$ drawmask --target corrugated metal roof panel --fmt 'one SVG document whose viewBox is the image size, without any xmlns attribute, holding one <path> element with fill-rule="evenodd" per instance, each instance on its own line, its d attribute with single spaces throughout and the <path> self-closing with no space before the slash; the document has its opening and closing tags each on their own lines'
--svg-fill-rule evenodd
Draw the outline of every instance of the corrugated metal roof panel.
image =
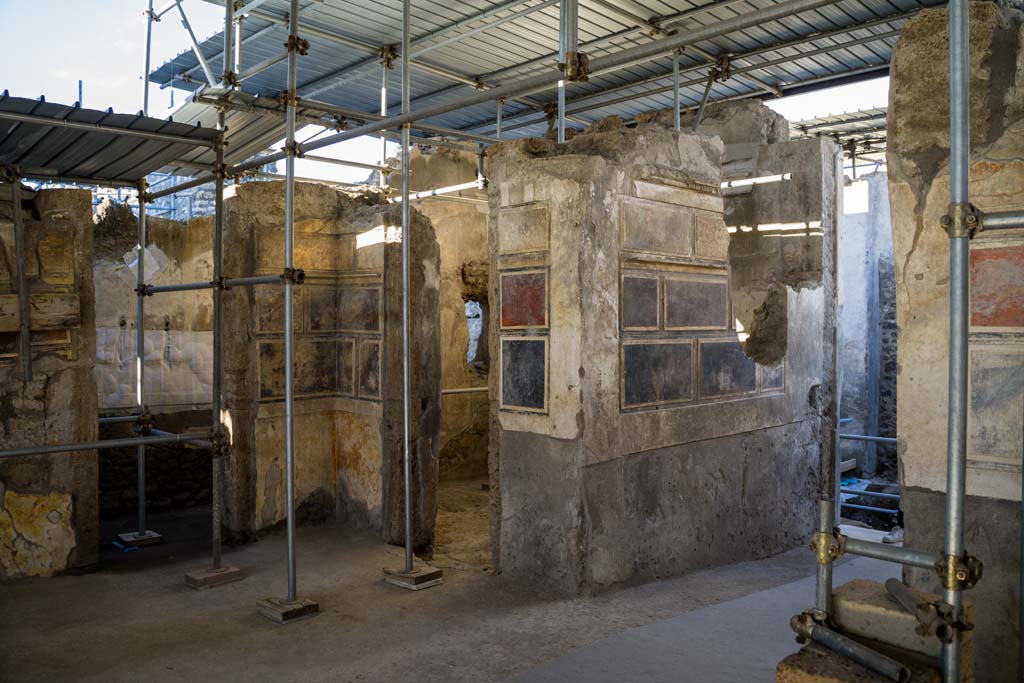
<svg viewBox="0 0 1024 683">
<path fill-rule="evenodd" d="M 0 164 L 15 167 L 26 176 L 55 176 L 85 178 L 109 182 L 132 183 L 165 166 L 170 162 L 197 149 L 197 145 L 166 139 L 154 140 L 131 135 L 126 131 L 142 131 L 196 140 L 207 148 L 218 132 L 211 127 L 199 127 L 178 121 L 145 117 L 140 114 L 122 114 L 11 96 L 4 92 L 0 97 Z M 14 120 L 2 117 L 4 113 L 40 117 L 36 120 Z M 84 130 L 68 124 L 99 124 L 102 128 Z"/>
<path fill-rule="evenodd" d="M 707 76 L 701 51 L 714 56 L 732 54 L 733 77 L 712 87 L 712 99 L 766 95 L 766 86 L 783 89 L 806 83 L 821 83 L 848 74 L 884 74 L 898 31 L 911 11 L 942 3 L 938 0 L 844 0 L 832 4 L 702 42 L 684 52 L 683 106 L 697 105 L 704 87 L 690 81 Z M 558 37 L 558 6 L 553 4 L 523 16 L 521 10 L 541 6 L 544 0 L 446 2 L 439 0 L 417 0 L 413 5 L 413 59 L 428 65 L 430 71 L 414 67 L 412 82 L 412 109 L 453 101 L 472 91 L 458 78 L 495 84 L 554 69 Z M 314 98 L 335 105 L 368 112 L 378 112 L 381 72 L 375 51 L 401 41 L 401 0 L 326 0 L 302 3 L 299 33 L 311 41 L 310 53 L 299 59 L 299 96 L 305 88 L 315 90 Z M 666 31 L 686 31 L 778 3 L 782 0 L 714 1 L 700 4 L 686 0 L 617 0 L 618 10 L 582 0 L 578 14 L 582 49 L 593 58 L 657 39 L 650 28 L 635 20 L 635 14 Z M 613 114 L 630 118 L 643 111 L 671 106 L 671 58 L 666 55 L 569 85 L 569 96 L 579 119 L 591 121 Z M 288 1 L 269 0 L 244 21 L 243 69 L 281 52 L 286 35 L 283 23 Z M 542 133 L 545 125 L 532 123 L 557 96 L 552 89 L 505 102 L 505 119 L 510 137 Z M 435 117 L 429 123 L 490 134 L 495 129 L 495 104 L 483 104 Z M 202 74 L 194 54 L 186 50 L 151 74 L 153 82 L 171 85 Z M 285 88 L 286 70 L 282 62 L 243 83 L 243 92 L 274 96 Z M 214 71 L 219 73 L 222 39 L 218 34 L 201 45 Z M 400 64 L 390 72 L 392 113 L 398 109 Z M 489 27 L 419 55 L 420 51 L 454 36 Z M 496 24 L 515 14 L 516 20 Z"/>
</svg>

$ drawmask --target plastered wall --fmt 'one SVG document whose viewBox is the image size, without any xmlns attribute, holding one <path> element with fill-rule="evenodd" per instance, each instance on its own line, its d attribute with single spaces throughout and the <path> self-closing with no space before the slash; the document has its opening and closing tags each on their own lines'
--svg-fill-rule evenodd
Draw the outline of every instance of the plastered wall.
<svg viewBox="0 0 1024 683">
<path fill-rule="evenodd" d="M 768 363 L 758 363 L 747 354 L 734 298 L 736 257 L 723 215 L 766 216 L 747 226 L 780 221 L 771 211 L 776 204 L 725 207 L 720 192 L 723 146 L 718 138 L 677 134 L 656 123 L 625 129 L 611 119 L 561 145 L 532 138 L 490 148 L 490 203 L 491 293 L 499 307 L 491 322 L 492 376 L 492 489 L 501 491 L 492 514 L 492 534 L 502 570 L 566 592 L 586 591 L 779 552 L 802 542 L 811 522 L 819 444 L 817 407 L 807 400 L 823 382 L 830 346 L 823 343 L 828 314 L 822 263 L 833 242 L 818 240 L 816 252 L 795 241 L 801 265 L 816 260 L 818 286 L 805 277 L 782 290 L 782 318 L 790 340 Z M 810 192 L 794 211 L 811 210 L 819 228 L 834 232 L 834 151 L 827 142 L 764 152 L 751 166 L 770 174 L 773 167 L 799 166 L 804 175 L 783 191 L 795 197 Z M 762 235 L 761 261 L 790 264 L 788 242 Z M 746 278 L 760 294 L 768 290 L 774 276 L 761 271 Z"/>
</svg>

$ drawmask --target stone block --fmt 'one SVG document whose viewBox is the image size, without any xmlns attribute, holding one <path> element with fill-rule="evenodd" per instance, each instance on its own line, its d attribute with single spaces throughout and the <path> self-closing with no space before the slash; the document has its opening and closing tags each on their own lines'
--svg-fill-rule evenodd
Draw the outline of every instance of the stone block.
<svg viewBox="0 0 1024 683">
<path fill-rule="evenodd" d="M 882 583 L 857 578 L 837 588 L 833 591 L 834 611 L 833 618 L 836 626 L 846 634 L 877 640 L 899 648 L 937 658 L 941 653 L 941 644 L 937 637 L 922 635 L 917 632 L 918 623 L 914 616 L 905 610 L 890 596 Z M 971 672 L 971 677 L 964 675 L 964 680 L 973 680 L 974 658 L 973 632 L 969 631 L 963 634 L 962 666 L 964 673 Z M 912 592 L 919 601 L 931 603 L 941 600 L 941 596 L 917 591 Z M 973 608 L 968 602 L 965 613 L 968 621 L 973 621 Z"/>
<path fill-rule="evenodd" d="M 265 598 L 257 601 L 257 614 L 281 625 L 291 623 L 306 618 L 314 616 L 319 612 L 319 604 L 312 600 L 303 598 L 290 601 L 285 598 Z"/>
<path fill-rule="evenodd" d="M 891 683 L 891 679 L 874 672 L 822 646 L 812 643 L 807 645 L 797 652 L 788 656 L 779 663 L 776 670 L 776 683 Z M 919 661 L 907 665 L 911 672 L 910 680 L 916 683 L 939 683 L 941 679 L 938 668 Z"/>
<path fill-rule="evenodd" d="M 185 582 L 188 587 L 198 590 L 211 588 L 228 583 L 239 581 L 243 579 L 244 575 L 238 568 L 231 566 L 223 566 L 219 568 L 207 568 L 190 572 L 185 574 Z"/>
</svg>

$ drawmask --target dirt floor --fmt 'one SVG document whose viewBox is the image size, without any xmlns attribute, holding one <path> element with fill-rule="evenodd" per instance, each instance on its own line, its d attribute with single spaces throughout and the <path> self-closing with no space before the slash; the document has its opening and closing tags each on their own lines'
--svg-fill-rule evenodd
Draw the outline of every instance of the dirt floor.
<svg viewBox="0 0 1024 683">
<path fill-rule="evenodd" d="M 436 521 L 434 552 L 430 564 L 447 569 L 494 571 L 491 557 L 489 515 L 490 493 L 486 476 L 472 479 L 441 481 L 438 488 L 438 513 Z"/>
<path fill-rule="evenodd" d="M 587 598 L 565 598 L 539 592 L 508 577 L 480 570 L 480 544 L 443 540 L 460 523 L 476 529 L 476 511 L 447 511 L 436 560 L 445 567 L 444 585 L 414 593 L 383 584 L 380 568 L 401 565 L 403 551 L 372 537 L 332 526 L 300 528 L 297 535 L 298 593 L 320 602 L 320 615 L 283 627 L 257 616 L 255 604 L 259 597 L 284 595 L 285 587 L 285 536 L 277 532 L 250 545 L 226 549 L 225 562 L 242 568 L 245 580 L 198 593 L 183 584 L 183 573 L 208 565 L 205 510 L 175 516 L 153 515 L 150 526 L 166 534 L 166 544 L 130 553 L 107 547 L 101 571 L 88 575 L 14 581 L 0 585 L 0 663 L 0 681 L 400 681 L 471 683 L 505 680 L 557 661 L 572 651 L 709 606 L 801 579 L 813 574 L 813 557 L 803 548 L 762 562 L 745 563 Z M 485 504 L 486 497 L 466 483 L 459 508 Z M 801 589 L 793 610 L 812 599 L 813 591 Z M 787 615 L 771 617 L 783 631 L 788 648 Z M 686 680 L 673 674 L 669 678 L 641 677 L 634 680 Z M 687 650 L 686 638 L 681 636 L 675 646 Z"/>
</svg>

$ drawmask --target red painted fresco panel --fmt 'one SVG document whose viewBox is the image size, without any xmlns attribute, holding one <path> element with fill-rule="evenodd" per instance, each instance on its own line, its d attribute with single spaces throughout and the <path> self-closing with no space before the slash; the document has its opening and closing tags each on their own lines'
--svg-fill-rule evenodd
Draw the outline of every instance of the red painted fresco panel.
<svg viewBox="0 0 1024 683">
<path fill-rule="evenodd" d="M 523 273 L 507 273 L 501 275 L 501 324 L 503 328 L 546 327 L 547 317 L 546 272 L 525 272 Z"/>
<path fill-rule="evenodd" d="M 1024 246 L 973 249 L 970 254 L 971 300 L 971 325 L 982 327 L 1024 327 Z"/>
</svg>

